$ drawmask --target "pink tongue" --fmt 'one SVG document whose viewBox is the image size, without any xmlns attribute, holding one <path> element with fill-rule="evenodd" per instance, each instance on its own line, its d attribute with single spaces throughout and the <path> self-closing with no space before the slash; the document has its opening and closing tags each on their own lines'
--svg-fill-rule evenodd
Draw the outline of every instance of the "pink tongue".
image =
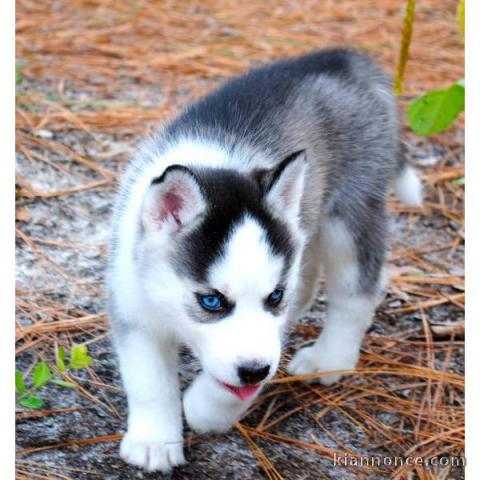
<svg viewBox="0 0 480 480">
<path fill-rule="evenodd" d="M 257 392 L 260 387 L 259 385 L 248 386 L 240 387 L 224 384 L 226 388 L 236 395 L 239 398 L 243 401 L 247 400 L 251 397 Z"/>
</svg>

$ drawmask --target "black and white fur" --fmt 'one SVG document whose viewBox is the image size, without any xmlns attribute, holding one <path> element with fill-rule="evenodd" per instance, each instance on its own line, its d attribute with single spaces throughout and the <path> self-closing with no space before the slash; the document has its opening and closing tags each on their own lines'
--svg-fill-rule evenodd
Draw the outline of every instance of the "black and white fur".
<svg viewBox="0 0 480 480">
<path fill-rule="evenodd" d="M 275 374 L 280 358 L 282 335 L 287 325 L 307 312 L 316 293 L 321 264 L 327 277 L 328 312 L 323 331 L 313 346 L 299 350 L 288 368 L 294 375 L 355 368 L 361 343 L 385 288 L 386 196 L 392 183 L 405 204 L 421 205 L 421 186 L 414 172 L 402 157 L 395 100 L 385 74 L 363 55 L 345 50 L 332 50 L 273 63 L 236 78 L 188 109 L 145 143 L 123 177 L 115 211 L 108 277 L 112 325 L 129 406 L 128 430 L 121 444 L 121 456 L 129 463 L 151 470 L 167 471 L 184 462 L 182 435 L 182 402 L 177 373 L 177 347 L 185 343 L 200 360 L 203 370 L 183 395 L 183 408 L 188 424 L 198 431 L 225 431 L 246 411 L 255 395 L 243 401 L 224 387 L 224 383 L 243 389 L 238 371 L 242 365 L 261 365 L 267 373 L 261 385 Z M 206 312 L 199 304 L 198 295 L 220 291 L 228 307 L 219 313 Z M 268 305 L 269 294 L 277 288 L 284 292 L 280 306 Z M 334 374 L 320 378 L 326 384 L 337 381 L 340 375 Z"/>
</svg>

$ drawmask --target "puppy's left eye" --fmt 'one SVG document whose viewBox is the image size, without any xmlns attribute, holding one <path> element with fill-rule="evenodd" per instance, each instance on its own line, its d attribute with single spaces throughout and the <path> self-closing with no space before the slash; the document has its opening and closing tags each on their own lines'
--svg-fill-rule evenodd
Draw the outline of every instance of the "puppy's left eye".
<svg viewBox="0 0 480 480">
<path fill-rule="evenodd" d="M 267 297 L 266 302 L 269 306 L 275 307 L 279 305 L 283 298 L 283 293 L 285 292 L 281 289 L 276 289 Z"/>
</svg>

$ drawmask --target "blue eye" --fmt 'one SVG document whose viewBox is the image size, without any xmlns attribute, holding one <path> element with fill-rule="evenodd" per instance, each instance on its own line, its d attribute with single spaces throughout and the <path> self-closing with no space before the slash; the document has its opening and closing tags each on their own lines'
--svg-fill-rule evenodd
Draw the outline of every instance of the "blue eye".
<svg viewBox="0 0 480 480">
<path fill-rule="evenodd" d="M 283 296 L 283 292 L 284 293 L 282 289 L 275 289 L 267 298 L 267 303 L 271 306 L 278 306 L 282 300 Z"/>
<path fill-rule="evenodd" d="M 219 295 L 198 295 L 198 300 L 200 304 L 205 310 L 210 311 L 218 311 L 223 309 L 224 307 L 222 299 Z"/>
</svg>

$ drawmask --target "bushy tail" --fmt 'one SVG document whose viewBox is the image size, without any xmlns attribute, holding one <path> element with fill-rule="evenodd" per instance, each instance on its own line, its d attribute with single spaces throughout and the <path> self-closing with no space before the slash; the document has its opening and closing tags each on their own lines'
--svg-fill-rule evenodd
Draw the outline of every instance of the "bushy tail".
<svg viewBox="0 0 480 480">
<path fill-rule="evenodd" d="M 416 173 L 415 169 L 406 162 L 398 173 L 394 181 L 394 189 L 396 194 L 405 205 L 415 207 L 421 207 L 423 204 L 422 185 L 420 180 Z"/>
<path fill-rule="evenodd" d="M 396 177 L 393 183 L 395 193 L 405 205 L 415 207 L 420 207 L 423 205 L 422 184 L 416 173 L 415 169 L 410 165 L 407 159 L 407 149 L 405 144 L 401 141 L 397 154 L 397 166 Z"/>
</svg>

